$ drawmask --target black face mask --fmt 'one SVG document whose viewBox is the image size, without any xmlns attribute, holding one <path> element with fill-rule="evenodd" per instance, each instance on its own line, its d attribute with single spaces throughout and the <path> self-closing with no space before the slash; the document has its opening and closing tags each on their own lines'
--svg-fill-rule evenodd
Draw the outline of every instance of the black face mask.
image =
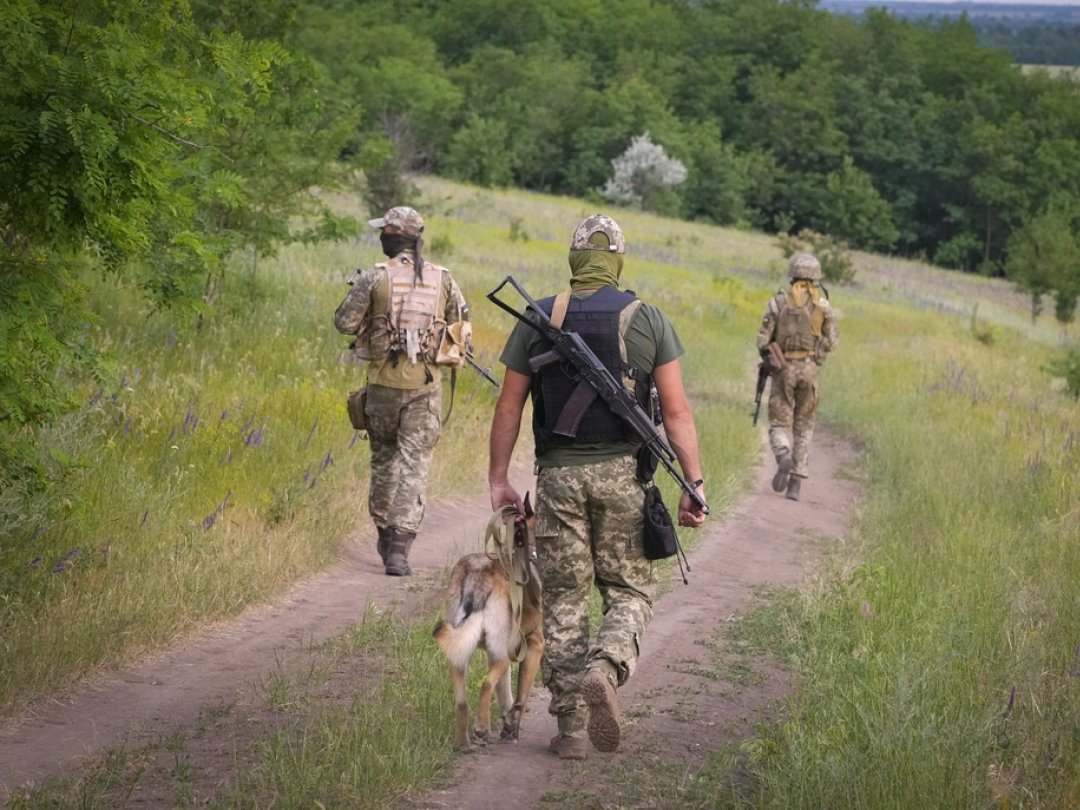
<svg viewBox="0 0 1080 810">
<path fill-rule="evenodd" d="M 379 234 L 383 252 L 387 257 L 392 258 L 398 255 L 403 251 L 407 249 L 415 249 L 416 237 L 400 234 L 389 234 L 384 231 Z"/>
</svg>

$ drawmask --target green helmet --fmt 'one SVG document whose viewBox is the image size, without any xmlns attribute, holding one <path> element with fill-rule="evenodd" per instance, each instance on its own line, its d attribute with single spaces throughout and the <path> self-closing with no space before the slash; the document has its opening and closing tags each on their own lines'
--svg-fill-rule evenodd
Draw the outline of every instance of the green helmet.
<svg viewBox="0 0 1080 810">
<path fill-rule="evenodd" d="M 620 226 L 611 218 L 601 214 L 596 214 L 582 221 L 573 234 L 571 245 L 571 250 L 602 250 L 620 254 L 625 254 L 625 240 Z M 606 245 L 602 239 L 592 239 L 596 234 L 603 234 L 607 237 Z"/>
<path fill-rule="evenodd" d="M 792 256 L 789 264 L 788 273 L 789 280 L 793 282 L 802 279 L 813 281 L 820 281 L 822 277 L 820 261 L 810 253 L 798 252 Z"/>
</svg>

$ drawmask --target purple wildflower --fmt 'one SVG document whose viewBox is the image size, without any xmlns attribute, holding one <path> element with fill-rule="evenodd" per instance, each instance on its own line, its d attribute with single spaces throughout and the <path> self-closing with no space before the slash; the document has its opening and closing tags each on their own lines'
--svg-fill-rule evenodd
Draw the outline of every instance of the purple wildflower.
<svg viewBox="0 0 1080 810">
<path fill-rule="evenodd" d="M 80 553 L 80 549 L 77 547 L 70 550 L 65 556 L 61 558 L 54 564 L 53 571 L 54 574 L 59 574 L 66 570 Z"/>
<path fill-rule="evenodd" d="M 149 514 L 149 510 L 148 508 L 144 510 L 144 513 L 140 522 L 140 526 L 144 526 L 147 523 Z"/>
<path fill-rule="evenodd" d="M 317 474 L 321 474 L 333 461 L 332 456 L 332 449 L 329 449 L 326 454 L 321 463 L 318 469 Z"/>
<path fill-rule="evenodd" d="M 205 531 L 208 531 L 215 524 L 217 517 L 223 513 L 231 496 L 231 490 L 229 490 L 221 503 L 203 520 L 202 524 Z"/>
<path fill-rule="evenodd" d="M 319 422 L 319 418 L 317 416 L 314 422 L 310 429 L 304 444 L 303 446 L 304 448 L 308 447 L 315 432 L 317 428 Z"/>
</svg>

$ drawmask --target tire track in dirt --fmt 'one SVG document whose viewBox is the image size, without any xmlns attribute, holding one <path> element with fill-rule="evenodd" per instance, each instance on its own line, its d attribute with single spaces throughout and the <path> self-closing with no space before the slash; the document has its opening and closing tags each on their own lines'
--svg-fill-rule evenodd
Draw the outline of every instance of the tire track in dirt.
<svg viewBox="0 0 1080 810">
<path fill-rule="evenodd" d="M 235 619 L 210 625 L 166 651 L 119 670 L 94 676 L 67 692 L 0 725 L 0 801 L 6 804 L 14 788 L 50 775 L 76 770 L 84 759 L 120 743 L 134 748 L 196 721 L 201 711 L 209 705 L 228 703 L 277 666 L 290 653 L 340 634 L 362 619 L 370 604 L 381 610 L 407 609 L 424 602 L 424 591 L 433 592 L 434 578 L 464 552 L 475 550 L 491 512 L 486 487 L 454 502 L 437 502 L 428 507 L 423 534 L 417 540 L 410 558 L 418 574 L 407 578 L 386 577 L 374 549 L 374 531 L 365 529 L 345 543 L 341 556 L 332 567 L 294 586 L 281 601 L 250 608 Z"/>
<path fill-rule="evenodd" d="M 623 722 L 623 741 L 615 754 L 591 752 L 586 764 L 561 762 L 546 749 L 558 728 L 547 712 L 547 694 L 541 685 L 535 691 L 517 744 L 497 744 L 460 757 L 448 785 L 425 796 L 403 800 L 399 805 L 416 810 L 468 807 L 472 810 L 526 809 L 540 807 L 544 796 L 560 793 L 605 798 L 604 785 L 622 767 L 631 766 L 643 750 L 661 751 L 683 772 L 693 772 L 722 743 L 751 738 L 757 717 L 772 710 L 794 685 L 792 675 L 777 661 L 754 661 L 755 671 L 764 680 L 742 687 L 719 678 L 715 650 L 731 617 L 750 606 L 756 587 L 796 587 L 815 571 L 829 542 L 842 537 L 848 529 L 862 491 L 857 476 L 858 455 L 855 448 L 827 429 L 819 429 L 812 452 L 812 478 L 804 482 L 802 500 L 792 503 L 770 489 L 774 469 L 765 444 L 762 451 L 770 460 L 758 469 L 756 486 L 725 517 L 709 519 L 690 557 L 689 585 L 684 585 L 675 570 L 668 590 L 656 601 L 654 617 L 642 641 L 642 653 L 636 673 L 618 694 Z"/>
<path fill-rule="evenodd" d="M 691 555 L 690 585 L 683 585 L 675 571 L 669 589 L 658 599 L 637 672 L 619 696 L 625 725 L 623 746 L 614 755 L 593 754 L 585 768 L 556 760 L 545 748 L 556 727 L 547 712 L 547 691 L 537 685 L 519 744 L 496 745 L 460 758 L 446 785 L 422 796 L 403 797 L 400 807 L 532 808 L 549 791 L 586 789 L 599 773 L 659 739 L 670 754 L 691 768 L 722 741 L 749 736 L 755 718 L 791 688 L 790 678 L 781 666 L 770 667 L 764 683 L 739 689 L 716 679 L 708 641 L 715 642 L 731 616 L 749 605 L 755 586 L 796 586 L 820 559 L 821 543 L 844 534 L 860 492 L 854 476 L 855 449 L 826 430 L 820 430 L 814 447 L 813 474 L 797 504 L 770 489 L 771 465 L 761 466 L 756 487 L 727 515 L 709 519 Z M 345 543 L 340 559 L 328 569 L 294 586 L 281 601 L 248 609 L 236 619 L 211 625 L 159 654 L 113 672 L 101 674 L 0 726 L 0 801 L 7 803 L 14 789 L 48 776 L 74 772 L 86 760 L 119 743 L 133 749 L 196 722 L 205 708 L 240 699 L 291 653 L 340 634 L 362 619 L 369 606 L 408 613 L 432 606 L 440 596 L 443 573 L 462 553 L 479 549 L 490 512 L 486 483 L 480 480 L 457 500 L 432 503 L 411 556 L 415 574 L 408 578 L 386 578 L 374 550 L 374 533 L 365 526 Z M 513 476 L 521 492 L 535 487 L 528 466 L 518 465 Z M 448 690 L 447 713 L 454 712 Z"/>
</svg>

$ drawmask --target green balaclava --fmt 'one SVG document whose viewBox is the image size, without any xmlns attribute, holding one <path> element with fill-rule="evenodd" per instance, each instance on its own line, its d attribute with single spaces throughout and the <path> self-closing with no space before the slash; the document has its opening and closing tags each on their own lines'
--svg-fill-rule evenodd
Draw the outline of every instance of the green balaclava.
<svg viewBox="0 0 1080 810">
<path fill-rule="evenodd" d="M 609 250 L 610 240 L 604 232 L 596 232 L 589 237 L 589 243 L 598 246 L 594 249 L 569 251 L 569 263 L 571 270 L 571 290 L 576 291 L 586 289 L 594 289 L 604 286 L 617 286 L 623 265 L 623 255 Z"/>
</svg>

